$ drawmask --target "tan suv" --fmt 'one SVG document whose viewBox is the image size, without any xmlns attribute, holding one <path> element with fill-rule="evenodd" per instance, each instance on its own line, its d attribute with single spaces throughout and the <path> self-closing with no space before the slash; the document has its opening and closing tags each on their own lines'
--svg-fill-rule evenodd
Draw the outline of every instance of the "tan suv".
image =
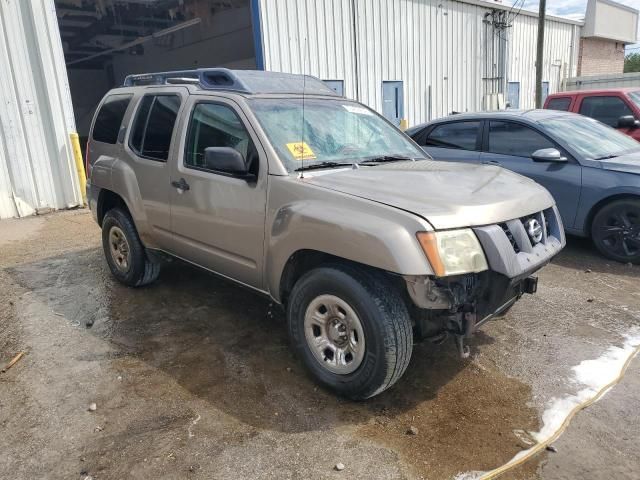
<svg viewBox="0 0 640 480">
<path fill-rule="evenodd" d="M 318 382 L 345 396 L 361 400 L 378 394 L 399 380 L 409 363 L 414 339 L 441 340 L 451 334 L 462 357 L 470 352 L 464 342 L 481 323 L 504 312 L 524 294 L 536 291 L 537 279 L 531 276 L 563 248 L 565 241 L 560 218 L 549 192 L 532 181 L 497 167 L 431 162 L 417 145 L 378 114 L 359 103 L 340 97 L 316 78 L 269 72 L 204 69 L 127 77 L 124 86 L 108 92 L 95 114 L 87 150 L 88 194 L 93 215 L 102 229 L 104 253 L 113 275 L 125 285 L 142 286 L 158 278 L 162 258 L 170 254 L 264 294 L 285 308 L 292 346 Z"/>
</svg>

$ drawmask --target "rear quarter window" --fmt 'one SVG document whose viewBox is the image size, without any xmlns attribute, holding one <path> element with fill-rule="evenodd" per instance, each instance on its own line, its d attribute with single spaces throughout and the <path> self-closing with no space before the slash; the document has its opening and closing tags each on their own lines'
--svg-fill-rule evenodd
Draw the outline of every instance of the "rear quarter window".
<svg viewBox="0 0 640 480">
<path fill-rule="evenodd" d="M 553 98 L 549 100 L 545 108 L 548 109 L 562 111 L 568 111 L 569 107 L 571 103 L 571 97 L 556 97 L 558 98 Z"/>
<path fill-rule="evenodd" d="M 102 104 L 96 118 L 93 129 L 92 136 L 93 140 L 105 143 L 114 144 L 117 142 L 119 131 L 125 114 L 131 99 L 133 95 L 110 95 Z"/>
</svg>

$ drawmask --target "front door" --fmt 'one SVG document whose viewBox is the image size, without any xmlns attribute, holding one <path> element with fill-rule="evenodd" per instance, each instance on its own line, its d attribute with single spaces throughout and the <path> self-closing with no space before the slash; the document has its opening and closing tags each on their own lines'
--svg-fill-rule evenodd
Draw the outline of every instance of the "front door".
<svg viewBox="0 0 640 480">
<path fill-rule="evenodd" d="M 566 163 L 536 162 L 531 159 L 531 154 L 537 150 L 547 148 L 556 148 L 566 155 L 558 145 L 548 138 L 532 128 L 526 125 L 514 122 L 491 120 L 485 128 L 486 142 L 480 159 L 485 163 L 496 164 L 530 178 L 544 186 L 554 197 L 564 223 L 567 228 L 573 227 L 581 191 L 582 173 L 580 165 L 571 158 Z"/>
<path fill-rule="evenodd" d="M 248 129 L 246 118 L 233 102 L 223 99 L 211 101 L 212 96 L 204 97 L 192 96 L 189 101 L 187 114 L 183 116 L 180 129 L 183 133 L 181 145 L 171 169 L 171 220 L 174 239 L 174 254 L 218 273 L 259 289 L 263 287 L 262 275 L 267 177 L 267 165 L 266 158 L 254 133 Z M 250 181 L 211 169 L 206 165 L 204 152 L 206 147 L 228 147 L 236 149 L 243 155 L 251 173 L 255 173 L 255 179 Z"/>
<path fill-rule="evenodd" d="M 395 125 L 399 127 L 400 121 L 404 118 L 403 81 L 384 81 L 382 89 L 382 104 L 383 116 Z"/>
</svg>

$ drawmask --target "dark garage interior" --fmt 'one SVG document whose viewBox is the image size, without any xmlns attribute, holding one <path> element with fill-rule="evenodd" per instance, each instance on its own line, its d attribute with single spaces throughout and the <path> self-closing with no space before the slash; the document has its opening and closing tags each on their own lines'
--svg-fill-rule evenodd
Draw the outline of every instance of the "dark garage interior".
<svg viewBox="0 0 640 480">
<path fill-rule="evenodd" d="M 256 68 L 251 12 L 249 0 L 55 0 L 56 10 L 63 46 L 78 133 L 84 144 L 96 106 L 106 91 L 121 84 L 127 74 L 216 66 L 241 69 Z"/>
</svg>

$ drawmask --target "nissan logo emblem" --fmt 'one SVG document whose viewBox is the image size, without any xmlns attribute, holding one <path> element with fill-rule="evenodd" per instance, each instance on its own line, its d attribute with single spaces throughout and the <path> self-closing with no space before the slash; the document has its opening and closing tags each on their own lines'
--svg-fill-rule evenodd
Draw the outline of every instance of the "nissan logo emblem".
<svg viewBox="0 0 640 480">
<path fill-rule="evenodd" d="M 543 237 L 543 230 L 541 225 L 539 221 L 535 218 L 531 218 L 523 222 L 528 235 L 532 241 L 533 245 L 535 245 L 541 242 Z"/>
</svg>

